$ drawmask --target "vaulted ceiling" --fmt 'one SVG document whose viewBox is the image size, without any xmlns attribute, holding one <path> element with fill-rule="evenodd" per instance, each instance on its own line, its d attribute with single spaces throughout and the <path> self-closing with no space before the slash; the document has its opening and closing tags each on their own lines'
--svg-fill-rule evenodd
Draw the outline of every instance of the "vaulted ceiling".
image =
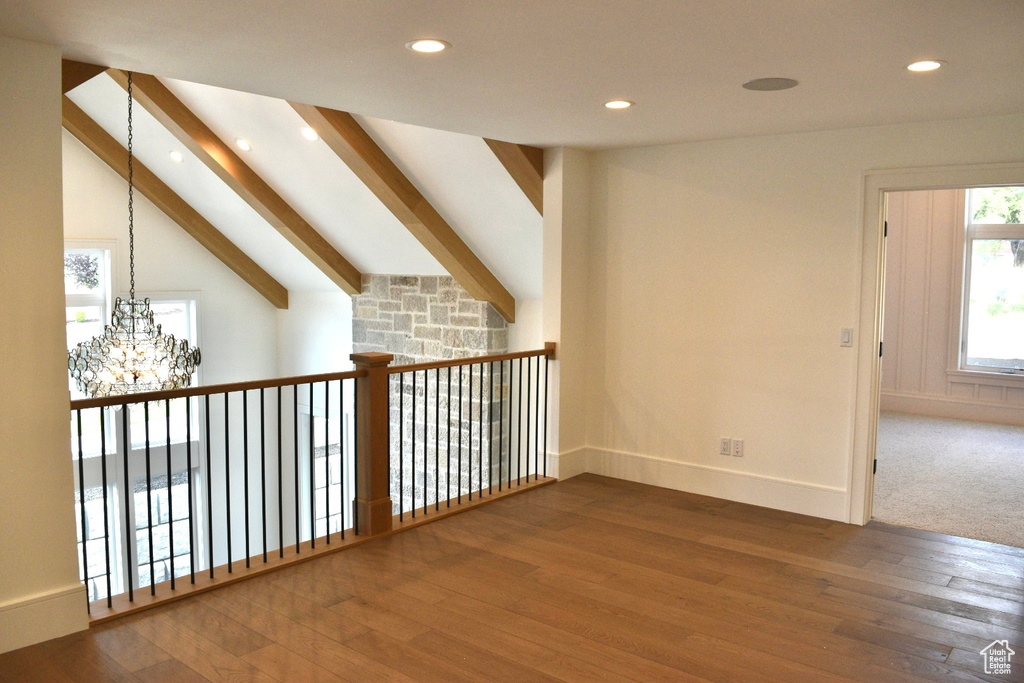
<svg viewBox="0 0 1024 683">
<path fill-rule="evenodd" d="M 1024 112 L 1023 2 L 1019 0 L 577 0 L 380 0 L 369 2 L 251 0 L 241 4 L 197 0 L 134 0 L 130 3 L 86 0 L 0 0 L 0 34 L 60 45 L 68 58 L 329 107 L 361 115 L 536 146 L 612 147 Z M 745 91 L 740 84 L 758 77 L 790 77 L 801 83 L 791 91 L 764 93 Z M 422 36 L 450 41 L 451 50 L 427 56 L 411 53 L 404 44 Z M 908 74 L 906 64 L 924 58 L 946 60 L 948 66 L 932 74 Z M 614 98 L 633 100 L 638 106 L 624 112 L 606 112 L 601 103 Z"/>
<path fill-rule="evenodd" d="M 360 273 L 452 274 L 479 299 L 491 301 L 508 319 L 514 319 L 515 298 L 540 298 L 541 217 L 533 198 L 521 189 L 492 146 L 510 147 L 470 136 L 363 117 L 236 91 L 137 74 L 134 82 L 133 140 L 138 188 L 277 307 L 287 307 L 287 291 L 359 290 Z M 64 126 L 124 176 L 127 129 L 126 79 L 124 73 L 113 70 L 88 78 L 68 91 Z M 357 136 L 356 147 L 348 146 L 334 127 L 342 125 Z M 308 123 L 322 138 L 308 141 L 300 132 Z M 237 138 L 247 139 L 252 149 L 243 152 L 234 145 Z M 65 62 L 65 73 L 73 77 L 80 64 Z M 539 172 L 533 168 L 534 186 L 539 189 Z"/>
</svg>

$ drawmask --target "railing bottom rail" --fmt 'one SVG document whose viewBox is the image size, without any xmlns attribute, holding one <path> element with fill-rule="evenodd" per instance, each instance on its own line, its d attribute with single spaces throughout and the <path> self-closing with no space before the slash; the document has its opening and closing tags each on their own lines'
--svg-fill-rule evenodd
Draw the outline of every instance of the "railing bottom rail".
<svg viewBox="0 0 1024 683">
<path fill-rule="evenodd" d="M 558 479 L 541 476 L 525 483 L 489 493 L 485 489 L 478 491 L 471 502 L 463 498 L 461 504 L 434 510 L 414 518 L 408 515 L 402 520 L 395 514 L 390 531 L 374 535 L 357 535 L 349 532 L 343 540 L 335 534 L 330 544 L 322 537 L 317 538 L 315 544 L 309 541 L 300 543 L 298 554 L 292 545 L 288 547 L 282 559 L 276 552 L 269 554 L 265 563 L 262 553 L 251 556 L 248 569 L 244 558 L 234 560 L 230 574 L 227 565 L 216 566 L 212 580 L 205 572 L 195 575 L 195 582 L 191 583 L 188 576 L 177 577 L 175 590 L 171 590 L 169 581 L 156 583 L 156 595 L 152 595 L 146 590 L 137 590 L 132 602 L 125 593 L 112 597 L 112 606 L 108 608 L 106 598 L 91 602 L 90 625 L 96 625 L 247 579 L 343 550 L 421 525 L 442 519 L 509 496 L 554 483 Z"/>
</svg>

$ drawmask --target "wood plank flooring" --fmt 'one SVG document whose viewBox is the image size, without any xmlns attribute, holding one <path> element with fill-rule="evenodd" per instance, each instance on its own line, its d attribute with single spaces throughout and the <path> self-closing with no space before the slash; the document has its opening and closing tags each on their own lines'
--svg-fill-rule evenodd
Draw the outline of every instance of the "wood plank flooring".
<svg viewBox="0 0 1024 683">
<path fill-rule="evenodd" d="M 341 552 L 95 627 L 86 632 L 0 655 L 0 681 L 551 681 L 616 680 L 663 681 L 1024 681 L 1024 549 L 877 524 L 860 527 L 589 475 L 583 475 Z M 1004 638 L 1019 655 L 1010 675 L 984 675 L 981 648 Z"/>
</svg>

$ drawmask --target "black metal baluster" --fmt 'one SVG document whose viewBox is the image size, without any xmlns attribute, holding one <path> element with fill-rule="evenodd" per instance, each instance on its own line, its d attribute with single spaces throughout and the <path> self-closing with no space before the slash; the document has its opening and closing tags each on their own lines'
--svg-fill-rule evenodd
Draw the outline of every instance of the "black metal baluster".
<svg viewBox="0 0 1024 683">
<path fill-rule="evenodd" d="M 518 379 L 518 385 L 516 407 L 517 408 L 516 415 L 516 456 L 517 486 L 522 485 L 522 414 L 523 410 L 522 403 L 522 357 L 519 358 Z"/>
<path fill-rule="evenodd" d="M 82 568 L 83 582 L 87 589 L 87 613 L 91 613 L 91 592 L 89 588 L 89 568 L 87 558 L 87 543 L 88 537 L 85 501 L 84 456 L 82 418 L 82 410 L 76 410 L 77 424 L 79 487 L 80 519 L 82 543 Z"/>
<path fill-rule="evenodd" d="M 536 359 L 537 370 L 536 371 L 536 383 L 534 386 L 534 405 L 535 409 L 534 434 L 535 438 L 534 449 L 534 481 L 538 479 L 540 472 L 539 460 L 540 446 L 540 383 L 541 379 L 540 358 L 539 355 Z"/>
<path fill-rule="evenodd" d="M 469 402 L 467 419 L 468 433 L 468 473 L 469 477 L 468 488 L 468 499 L 471 503 L 473 497 L 472 464 L 472 460 L 473 451 L 472 447 L 473 425 L 472 414 L 473 392 L 473 365 L 468 365 L 469 381 L 469 395 L 468 402 Z M 460 412 L 460 422 L 461 420 L 461 410 Z"/>
<path fill-rule="evenodd" d="M 503 453 L 503 429 L 504 407 L 504 399 L 505 395 L 504 388 L 504 360 L 499 361 L 500 376 L 499 389 L 499 433 L 498 448 L 499 470 L 499 493 L 503 488 L 503 475 L 502 471 Z M 511 464 L 509 471 L 511 473 Z"/>
<path fill-rule="evenodd" d="M 121 405 L 122 411 L 122 425 L 124 480 L 124 525 L 125 529 L 124 542 L 124 551 L 126 558 L 126 574 L 128 582 L 129 602 L 134 602 L 133 577 L 137 570 L 133 570 L 133 565 L 137 568 L 137 541 L 134 529 L 129 529 L 129 522 L 131 518 L 129 506 L 134 502 L 134 494 L 130 486 L 129 467 L 129 453 L 133 449 L 129 439 L 130 405 L 126 403 Z M 136 559 L 134 563 L 130 561 L 131 555 L 131 548 L 134 542 L 136 546 Z"/>
<path fill-rule="evenodd" d="M 355 536 L 359 534 L 358 517 L 358 456 L 353 452 L 353 524 Z M 359 404 L 357 398 L 357 381 L 353 380 L 352 384 L 353 390 L 352 400 L 353 410 L 353 444 L 357 449 L 358 439 L 359 420 L 358 418 Z M 390 413 L 390 401 L 388 408 Z"/>
<path fill-rule="evenodd" d="M 153 538 L 153 527 L 154 523 L 151 491 L 152 493 L 151 466 L 151 448 L 149 422 L 149 401 L 144 402 L 145 440 L 146 475 L 147 487 L 147 511 L 149 554 L 151 595 L 155 596 L 155 570 Z"/>
<path fill-rule="evenodd" d="M 174 546 L 173 539 L 173 520 L 172 478 L 171 426 L 170 425 L 170 405 L 171 401 L 168 398 L 165 402 L 165 413 L 167 469 L 168 520 L 169 560 L 171 579 L 171 591 L 175 590 Z"/>
<path fill-rule="evenodd" d="M 330 519 L 330 497 L 329 495 L 331 482 L 330 469 L 330 451 L 329 422 L 330 418 L 329 401 L 330 386 L 328 381 L 324 381 L 325 415 L 324 433 L 325 441 L 325 508 L 325 521 L 326 543 L 331 544 Z"/>
<path fill-rule="evenodd" d="M 190 583 L 195 584 L 195 549 L 194 545 L 195 535 L 193 502 L 194 490 L 193 467 L 191 441 L 191 412 L 192 398 L 186 397 L 185 402 L 186 424 L 186 459 L 187 481 L 189 541 L 190 569 Z"/>
<path fill-rule="evenodd" d="M 400 513 L 400 521 L 404 521 L 404 420 L 404 373 L 399 373 L 399 384 L 400 404 L 399 415 L 400 437 L 398 442 L 399 450 L 398 456 L 399 462 L 399 491 Z"/>
<path fill-rule="evenodd" d="M 530 401 L 531 373 L 532 365 L 531 361 L 528 357 L 526 360 L 527 370 L 527 380 L 526 378 L 527 392 L 526 419 L 526 446 L 525 451 L 526 473 L 526 480 L 528 484 L 530 480 L 529 463 L 530 437 L 530 429 L 531 425 L 530 416 Z"/>
<path fill-rule="evenodd" d="M 207 480 L 206 482 L 208 534 L 208 565 L 210 578 L 214 579 L 214 544 L 212 498 L 212 485 L 213 481 L 212 470 L 211 416 L 210 411 L 210 395 L 206 394 L 204 398 L 206 420 L 205 421 L 206 463 Z"/>
<path fill-rule="evenodd" d="M 246 568 L 250 568 L 250 508 L 249 493 L 250 485 L 249 466 L 248 435 L 248 416 L 247 401 L 248 391 L 242 391 L 243 407 L 243 487 L 245 546 L 245 562 Z"/>
<path fill-rule="evenodd" d="M 416 473 L 415 469 L 416 465 L 416 432 L 417 382 L 417 374 L 414 370 L 412 374 L 412 408 L 411 431 L 411 443 L 412 449 L 410 469 L 411 491 L 411 497 L 410 506 L 412 517 L 416 518 Z"/>
<path fill-rule="evenodd" d="M 299 384 L 293 385 L 293 437 L 294 441 L 293 446 L 294 468 L 293 473 L 294 495 L 295 547 L 296 553 L 300 554 L 300 507 L 299 484 L 299 421 L 298 402 Z"/>
<path fill-rule="evenodd" d="M 228 574 L 233 573 L 231 521 L 232 521 L 230 492 L 231 491 L 230 480 L 230 442 L 229 433 L 230 429 L 229 410 L 229 393 L 225 392 L 224 397 L 224 422 L 225 444 L 224 460 L 225 466 L 226 518 L 227 553 L 228 565 Z"/>
<path fill-rule="evenodd" d="M 544 361 L 545 372 L 544 375 L 544 412 L 543 449 L 544 459 L 543 457 L 544 476 L 547 477 L 547 434 L 548 412 L 548 395 L 549 373 L 549 357 L 545 354 Z"/>
<path fill-rule="evenodd" d="M 424 418 L 423 441 L 424 462 L 423 479 L 423 512 L 426 516 L 428 509 L 428 445 L 429 397 L 429 384 L 427 371 L 424 371 L 424 405 L 423 412 Z"/>
<path fill-rule="evenodd" d="M 480 397 L 480 403 L 478 411 L 478 416 L 479 420 L 478 427 L 478 481 L 479 487 L 478 494 L 482 499 L 484 486 L 483 481 L 483 466 L 484 434 L 483 407 L 485 402 L 484 395 L 484 363 L 479 364 L 480 372 L 480 385 L 479 389 Z"/>
<path fill-rule="evenodd" d="M 435 511 L 439 511 L 439 445 L 440 423 L 439 413 L 440 401 L 440 382 L 439 378 L 440 374 L 440 368 L 436 368 L 435 371 Z"/>
<path fill-rule="evenodd" d="M 261 463 L 260 475 L 261 483 L 261 493 L 262 511 L 261 515 L 262 529 L 262 555 L 264 564 L 268 561 L 267 552 L 267 514 L 266 465 L 265 414 L 265 389 L 261 387 L 259 392 L 260 402 L 260 441 Z"/>
<path fill-rule="evenodd" d="M 487 402 L 488 410 L 488 493 L 493 495 L 493 447 L 494 443 L 493 434 L 493 413 L 494 373 L 494 363 L 492 360 L 488 365 L 489 389 Z"/>
<path fill-rule="evenodd" d="M 446 451 L 447 461 L 447 475 L 446 479 L 447 491 L 446 507 L 450 508 L 451 494 L 451 418 L 452 404 L 451 389 L 452 385 L 451 380 L 451 366 L 446 367 L 448 388 L 447 397 L 447 418 L 446 431 L 447 447 Z"/>
<path fill-rule="evenodd" d="M 462 490 L 462 481 L 461 477 L 462 471 L 462 446 L 463 438 L 462 420 L 463 406 L 463 366 L 459 365 L 459 404 L 457 420 L 458 430 L 458 468 L 457 472 L 458 484 L 458 504 L 461 504 Z"/>
<path fill-rule="evenodd" d="M 314 405 L 314 385 L 310 381 L 309 388 L 309 432 L 308 436 L 309 444 L 309 479 L 310 513 L 311 548 L 315 549 L 316 532 L 315 525 L 315 471 L 314 416 L 315 412 Z"/>
<path fill-rule="evenodd" d="M 282 433 L 283 429 L 282 420 L 282 388 L 279 384 L 277 388 L 277 448 L 278 470 L 278 535 L 279 555 L 280 559 L 284 557 L 283 519 L 283 442 Z"/>
<path fill-rule="evenodd" d="M 344 380 L 339 378 L 338 382 L 339 388 L 339 418 L 338 425 L 339 447 L 339 494 L 340 528 L 341 539 L 345 540 L 345 465 L 346 461 L 345 434 L 345 421 Z"/>
<path fill-rule="evenodd" d="M 112 601 L 110 543 L 111 530 L 108 509 L 107 459 L 105 427 L 106 417 L 109 413 L 109 408 L 101 408 L 100 415 L 101 469 L 104 517 L 106 586 L 107 590 L 107 607 L 112 608 Z"/>
</svg>

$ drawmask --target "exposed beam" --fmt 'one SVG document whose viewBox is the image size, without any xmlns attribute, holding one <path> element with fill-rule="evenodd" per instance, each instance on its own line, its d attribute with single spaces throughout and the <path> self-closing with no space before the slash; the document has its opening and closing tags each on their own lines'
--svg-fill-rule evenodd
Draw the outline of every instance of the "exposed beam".
<svg viewBox="0 0 1024 683">
<path fill-rule="evenodd" d="M 135 73 L 133 77 L 133 94 L 136 100 L 229 186 L 327 276 L 348 294 L 359 294 L 362 287 L 362 274 L 304 219 L 200 119 L 159 80 L 151 75 Z M 108 72 L 122 87 L 127 87 L 127 73 L 113 69 Z"/>
<path fill-rule="evenodd" d="M 485 142 L 540 214 L 543 215 L 543 149 L 484 138 Z"/>
<path fill-rule="evenodd" d="M 286 309 L 288 305 L 288 291 L 136 158 L 133 164 L 133 184 L 136 189 L 248 284 L 277 308 Z M 128 177 L 127 150 L 65 95 L 63 101 L 63 126 L 124 179 Z"/>
<path fill-rule="evenodd" d="M 71 90 L 107 70 L 107 67 L 70 60 L 62 60 L 62 93 L 66 94 Z"/>
<path fill-rule="evenodd" d="M 509 322 L 515 321 L 515 300 L 507 290 L 349 113 L 305 104 L 290 103 L 293 107 L 360 179 L 474 298 L 489 302 Z"/>
</svg>

